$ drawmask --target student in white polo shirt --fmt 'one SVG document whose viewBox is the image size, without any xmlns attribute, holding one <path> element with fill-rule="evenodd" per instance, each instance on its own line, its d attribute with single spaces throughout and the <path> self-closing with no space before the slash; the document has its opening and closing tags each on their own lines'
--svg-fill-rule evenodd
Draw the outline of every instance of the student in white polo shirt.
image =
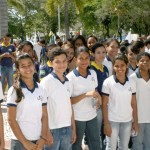
<svg viewBox="0 0 150 150">
<path fill-rule="evenodd" d="M 99 108 L 101 102 L 101 98 L 99 94 L 96 90 L 96 89 L 98 85 L 96 73 L 95 71 L 88 68 L 88 67 L 90 63 L 90 55 L 88 50 L 84 47 L 78 47 L 76 51 L 76 62 L 77 68 L 75 69 L 67 75 L 68 78 L 71 83 L 72 89 L 71 102 L 73 107 L 75 118 L 76 129 L 77 137 L 76 142 L 72 145 L 72 150 L 81 150 L 82 141 L 84 133 L 86 132 L 86 136 L 88 140 L 88 145 L 90 150 L 99 150 L 101 149 L 100 144 L 97 118 L 96 107 L 96 100 Z"/>
<path fill-rule="evenodd" d="M 150 69 L 149 71 L 150 65 L 150 54 L 146 52 L 143 52 L 137 55 L 137 64 L 139 68 L 135 73 L 130 76 L 134 81 L 136 85 L 137 91 L 136 97 L 137 101 L 138 115 L 138 122 L 140 130 L 139 134 L 136 136 L 132 138 L 133 144 L 132 150 L 150 150 Z"/>
<path fill-rule="evenodd" d="M 114 59 L 113 63 L 113 67 L 114 75 L 108 78 L 104 81 L 102 90 L 103 94 L 102 99 L 103 103 L 102 105 L 104 124 L 104 132 L 106 135 L 106 140 L 107 144 L 106 146 L 106 150 L 116 150 L 118 137 L 119 137 L 119 149 L 126 150 L 127 150 L 131 132 L 132 128 L 137 134 L 138 130 L 138 127 L 136 99 L 135 96 L 136 91 L 135 86 L 133 81 L 129 80 L 127 76 L 126 77 L 128 60 L 126 56 L 122 54 L 118 54 Z M 132 121 L 133 118 L 133 123 Z"/>
<path fill-rule="evenodd" d="M 3 121 L 3 117 L 1 108 L 1 104 L 3 101 L 4 95 L 3 97 L 2 85 L 0 81 L 0 150 L 4 150 L 4 132 Z"/>
<path fill-rule="evenodd" d="M 45 145 L 44 150 L 71 150 L 72 144 L 73 143 L 75 142 L 76 138 L 76 134 L 74 118 L 72 111 L 71 101 L 70 103 L 71 90 L 69 80 L 65 77 L 64 72 L 66 71 L 67 67 L 67 55 L 65 51 L 59 47 L 54 47 L 50 53 L 50 55 L 49 59 L 51 62 L 53 69 L 52 73 L 48 75 L 44 78 L 43 79 L 40 84 L 46 89 L 46 91 L 48 99 L 48 106 L 47 104 L 48 114 L 49 130 L 47 134 L 47 138 L 48 142 L 50 138 L 51 141 L 51 135 L 49 138 L 49 133 L 52 133 L 54 142 L 52 146 L 47 145 Z"/>
<path fill-rule="evenodd" d="M 112 68 L 112 62 L 114 58 L 117 54 L 119 49 L 120 44 L 119 43 L 117 40 L 118 39 L 113 39 L 111 38 L 107 40 L 106 43 L 106 48 L 107 54 L 103 62 L 103 63 L 107 68 L 109 72 L 109 76 L 111 76 L 113 71 Z"/>
<path fill-rule="evenodd" d="M 32 150 L 30 149 L 36 150 L 34 149 L 42 150 L 46 141 L 46 137 L 48 124 L 47 109 L 46 104 L 47 106 L 47 97 L 45 96 L 45 92 L 43 88 L 36 82 L 35 82 L 33 78 L 34 70 L 35 68 L 33 59 L 27 54 L 23 54 L 19 56 L 18 56 L 15 63 L 15 66 L 17 70 L 17 78 L 13 86 L 9 89 L 7 97 L 8 119 L 8 121 L 13 132 L 13 136 L 11 142 L 11 150 Z"/>
</svg>

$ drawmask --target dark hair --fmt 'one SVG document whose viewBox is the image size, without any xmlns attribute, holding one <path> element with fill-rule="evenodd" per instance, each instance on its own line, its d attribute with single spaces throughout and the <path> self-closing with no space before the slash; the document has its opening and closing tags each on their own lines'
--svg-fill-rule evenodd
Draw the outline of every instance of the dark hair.
<svg viewBox="0 0 150 150">
<path fill-rule="evenodd" d="M 46 43 L 45 39 L 41 39 L 40 38 L 39 43 L 43 44 L 47 44 Z"/>
<path fill-rule="evenodd" d="M 148 39 L 146 39 L 144 43 L 147 47 L 148 44 L 150 44 L 150 38 Z"/>
<path fill-rule="evenodd" d="M 22 99 L 24 96 L 22 92 L 22 88 L 20 86 L 20 76 L 18 72 L 17 73 L 17 77 L 15 79 L 13 86 L 16 91 L 17 97 L 16 103 L 19 103 Z M 15 66 L 18 71 L 19 67 L 19 64 L 20 60 L 24 59 L 28 59 L 27 58 L 31 60 L 33 63 L 34 65 L 34 61 L 31 56 L 30 56 L 26 53 L 24 54 L 22 54 L 17 57 L 15 62 Z"/>
<path fill-rule="evenodd" d="M 55 57 L 63 54 L 67 57 L 67 54 L 66 53 L 62 48 L 58 47 L 54 47 L 50 53 L 49 59 L 52 63 L 54 61 Z"/>
<path fill-rule="evenodd" d="M 118 45 L 119 47 L 120 45 L 120 44 L 117 39 L 109 38 L 106 42 L 106 46 L 109 46 L 114 40 Z"/>
<path fill-rule="evenodd" d="M 137 56 L 136 58 L 138 63 L 142 57 L 145 56 L 147 56 L 150 60 L 150 54 L 146 52 L 140 52 Z"/>
<path fill-rule="evenodd" d="M 87 43 L 85 39 L 82 35 L 77 35 L 75 36 L 74 36 L 72 40 L 72 43 L 75 47 L 75 42 L 79 39 L 81 39 L 85 47 L 87 47 Z"/>
<path fill-rule="evenodd" d="M 83 46 L 79 47 L 76 49 L 76 51 L 75 57 L 77 57 L 81 54 L 79 53 L 85 52 L 89 54 L 90 57 L 89 49 L 88 51 L 87 47 Z"/>
<path fill-rule="evenodd" d="M 96 49 L 100 47 L 103 47 L 105 50 L 105 46 L 101 43 L 95 43 L 92 47 L 92 49 L 91 49 L 94 54 L 96 50 Z"/>
<path fill-rule="evenodd" d="M 27 41 L 24 41 L 20 43 L 18 47 L 18 51 L 22 51 L 23 47 L 26 45 L 31 46 L 32 50 L 33 48 L 33 44 L 31 42 Z"/>
<path fill-rule="evenodd" d="M 135 46 L 131 44 L 131 45 L 128 46 L 126 50 L 126 54 L 130 53 L 128 52 L 130 51 L 134 53 L 134 54 L 138 54 L 139 52 L 139 50 L 133 47 Z"/>
<path fill-rule="evenodd" d="M 6 37 L 12 38 L 11 37 L 13 36 L 9 33 L 7 33 L 3 36 Z"/>
<path fill-rule="evenodd" d="M 124 45 L 123 44 L 120 48 L 120 52 L 123 54 L 126 54 L 127 52 L 127 47 Z"/>
<path fill-rule="evenodd" d="M 124 61 L 126 65 L 128 64 L 128 60 L 127 56 L 121 53 L 118 53 L 114 58 L 112 62 L 113 66 L 115 64 L 116 60 L 120 60 Z"/>
<path fill-rule="evenodd" d="M 96 36 L 92 35 L 90 35 L 91 36 L 88 36 L 87 40 L 90 38 L 94 38 L 98 43 L 98 38 Z"/>
<path fill-rule="evenodd" d="M 46 49 L 47 52 L 55 47 L 57 47 L 57 45 L 55 44 L 51 44 L 47 46 Z"/>
<path fill-rule="evenodd" d="M 133 51 L 137 52 L 136 53 L 136 54 L 140 53 L 140 48 L 143 48 L 144 46 L 144 42 L 142 41 L 137 41 L 133 42 L 132 46 L 133 44 Z"/>
</svg>

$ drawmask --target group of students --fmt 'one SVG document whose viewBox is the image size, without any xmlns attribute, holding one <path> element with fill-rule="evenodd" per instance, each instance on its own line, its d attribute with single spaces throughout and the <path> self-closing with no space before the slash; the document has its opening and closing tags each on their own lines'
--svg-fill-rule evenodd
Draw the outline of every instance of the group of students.
<svg viewBox="0 0 150 150">
<path fill-rule="evenodd" d="M 90 150 L 101 150 L 102 148 L 108 150 L 115 150 L 118 148 L 124 150 L 128 150 L 128 145 L 132 131 L 132 150 L 150 150 L 150 110 L 149 108 L 150 104 L 149 100 L 150 94 L 150 54 L 142 51 L 135 46 L 135 42 L 128 46 L 122 53 L 118 53 L 120 45 L 116 39 L 108 39 L 105 44 L 99 43 L 95 36 L 88 37 L 87 44 L 83 36 L 78 36 L 64 43 L 61 47 L 57 45 L 53 44 L 47 47 L 47 52 L 48 60 L 46 64 L 42 64 L 37 72 L 35 61 L 33 59 L 33 46 L 30 42 L 26 41 L 20 44 L 15 62 L 15 78 L 14 83 L 9 89 L 7 95 L 7 107 L 8 121 L 13 132 L 11 143 L 11 150 L 71 150 L 82 150 L 82 142 L 84 139 Z M 4 145 L 3 134 L 1 134 L 1 145 L 4 150 Z M 106 135 L 106 147 L 102 143 Z M 2 120 L 0 116 L 0 122 L 2 125 Z M 37 78 L 39 72 L 40 79 Z M 103 125 L 104 130 L 100 130 Z"/>
</svg>

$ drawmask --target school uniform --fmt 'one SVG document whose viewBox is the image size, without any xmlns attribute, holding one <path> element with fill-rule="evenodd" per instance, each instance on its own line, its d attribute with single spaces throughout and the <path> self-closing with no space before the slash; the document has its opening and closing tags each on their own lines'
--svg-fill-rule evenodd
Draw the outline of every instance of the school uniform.
<svg viewBox="0 0 150 150">
<path fill-rule="evenodd" d="M 49 60 L 45 65 L 40 65 L 39 71 L 39 75 L 40 81 L 49 74 L 53 71 L 52 65 L 51 64 Z"/>
<path fill-rule="evenodd" d="M 125 83 L 123 84 L 119 82 L 119 81 L 114 74 L 104 81 L 102 90 L 102 94 L 108 96 L 108 120 L 109 120 L 112 131 L 111 137 L 107 137 L 106 139 L 107 141 L 107 145 L 106 150 L 110 149 L 112 150 L 116 150 L 118 135 L 119 137 L 121 142 L 118 143 L 120 144 L 119 146 L 123 149 L 128 149 L 128 144 L 130 136 L 132 123 L 132 111 L 133 111 L 131 106 L 132 94 L 133 96 L 136 92 L 136 88 L 134 82 L 126 77 Z"/>
<path fill-rule="evenodd" d="M 106 66 L 103 65 L 101 69 L 99 66 L 94 62 L 96 61 L 92 61 L 91 64 L 91 69 L 93 69 L 96 73 L 97 75 L 98 85 L 97 89 L 100 95 L 101 95 L 102 91 L 102 86 L 104 81 L 108 76 L 109 78 L 109 72 Z M 99 129 L 99 134 L 101 138 L 101 141 L 104 141 L 105 137 L 103 130 L 102 115 L 102 111 L 101 107 L 98 109 L 97 110 L 98 125 Z M 101 143 L 101 144 L 103 148 L 105 147 L 104 142 Z"/>
<path fill-rule="evenodd" d="M 112 62 L 108 55 L 106 55 L 105 60 L 104 58 L 103 65 L 105 65 L 106 66 L 109 72 L 109 76 L 111 76 L 113 72 L 112 66 Z"/>
<path fill-rule="evenodd" d="M 86 131 L 86 134 L 90 142 L 89 143 L 89 149 L 93 150 L 96 149 L 101 149 L 100 146 L 99 137 L 98 126 L 97 117 L 96 108 L 97 107 L 93 106 L 94 99 L 91 97 L 86 97 L 77 103 L 72 105 L 73 107 L 75 119 L 76 127 L 77 138 L 75 143 L 73 144 L 72 149 L 75 150 L 81 150 L 81 144 L 83 136 L 83 135 Z M 88 92 L 93 91 L 97 88 L 98 84 L 97 81 L 97 77 L 95 71 L 90 69 L 87 70 L 87 75 L 88 76 L 84 77 L 79 73 L 77 69 L 72 70 L 67 76 L 71 84 L 72 90 L 72 92 L 71 97 L 75 97 Z"/>
<path fill-rule="evenodd" d="M 128 69 L 127 77 L 128 76 L 129 78 L 131 74 L 133 74 L 137 69 L 138 71 L 138 67 L 137 65 L 134 69 L 131 65 L 132 64 L 129 64 Z"/>
<path fill-rule="evenodd" d="M 150 71 L 149 74 L 149 80 L 147 81 L 145 81 L 142 77 L 140 73 L 140 72 L 139 68 L 135 73 L 130 76 L 134 81 L 136 85 L 137 91 L 136 97 L 137 103 L 138 116 L 138 120 L 140 131 L 137 136 L 133 138 L 133 150 L 149 150 L 150 148 Z"/>
<path fill-rule="evenodd" d="M 69 93 L 71 92 L 69 80 L 64 76 L 65 79 L 63 83 L 58 77 L 54 71 L 52 73 L 43 78 L 40 84 L 41 84 L 43 88 L 45 88 L 47 94 L 48 100 L 47 111 L 48 109 L 48 117 L 49 129 L 50 129 L 54 139 L 54 144 L 50 147 L 49 147 L 45 145 L 45 150 L 60 150 L 58 149 L 70 150 L 71 146 L 71 127 L 72 109 L 70 99 L 71 94 Z"/>
<path fill-rule="evenodd" d="M 46 97 L 44 89 L 36 82 L 34 82 L 34 88 L 31 90 L 29 89 L 23 81 L 24 80 L 20 80 L 20 84 L 24 96 L 20 102 L 18 103 L 15 102 L 17 98 L 16 92 L 13 86 L 8 90 L 7 101 L 7 107 L 16 107 L 16 119 L 19 126 L 22 132 L 26 139 L 34 142 L 40 139 L 42 127 L 42 121 L 41 123 L 42 113 L 42 106 L 48 105 L 47 104 L 47 97 Z M 13 147 L 15 147 L 14 143 L 19 142 L 17 139 L 17 138 L 13 133 L 12 138 L 12 145 L 10 146 L 13 146 L 12 149 L 16 149 Z"/>
</svg>

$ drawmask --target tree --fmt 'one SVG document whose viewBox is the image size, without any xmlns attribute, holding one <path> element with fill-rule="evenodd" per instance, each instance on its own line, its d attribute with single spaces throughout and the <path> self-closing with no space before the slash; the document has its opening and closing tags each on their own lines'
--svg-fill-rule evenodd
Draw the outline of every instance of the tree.
<svg viewBox="0 0 150 150">
<path fill-rule="evenodd" d="M 58 6 L 63 7 L 64 7 L 65 20 L 65 24 L 66 38 L 69 38 L 69 16 L 68 9 L 69 7 L 73 7 L 74 4 L 75 6 L 77 11 L 80 12 L 83 10 L 83 5 L 84 7 L 85 1 L 83 0 L 69 0 L 71 1 L 67 0 L 47 0 L 45 10 L 46 8 L 47 13 L 51 16 L 56 15 L 57 10 Z M 88 0 L 85 2 L 87 2 L 92 0 Z"/>
</svg>

